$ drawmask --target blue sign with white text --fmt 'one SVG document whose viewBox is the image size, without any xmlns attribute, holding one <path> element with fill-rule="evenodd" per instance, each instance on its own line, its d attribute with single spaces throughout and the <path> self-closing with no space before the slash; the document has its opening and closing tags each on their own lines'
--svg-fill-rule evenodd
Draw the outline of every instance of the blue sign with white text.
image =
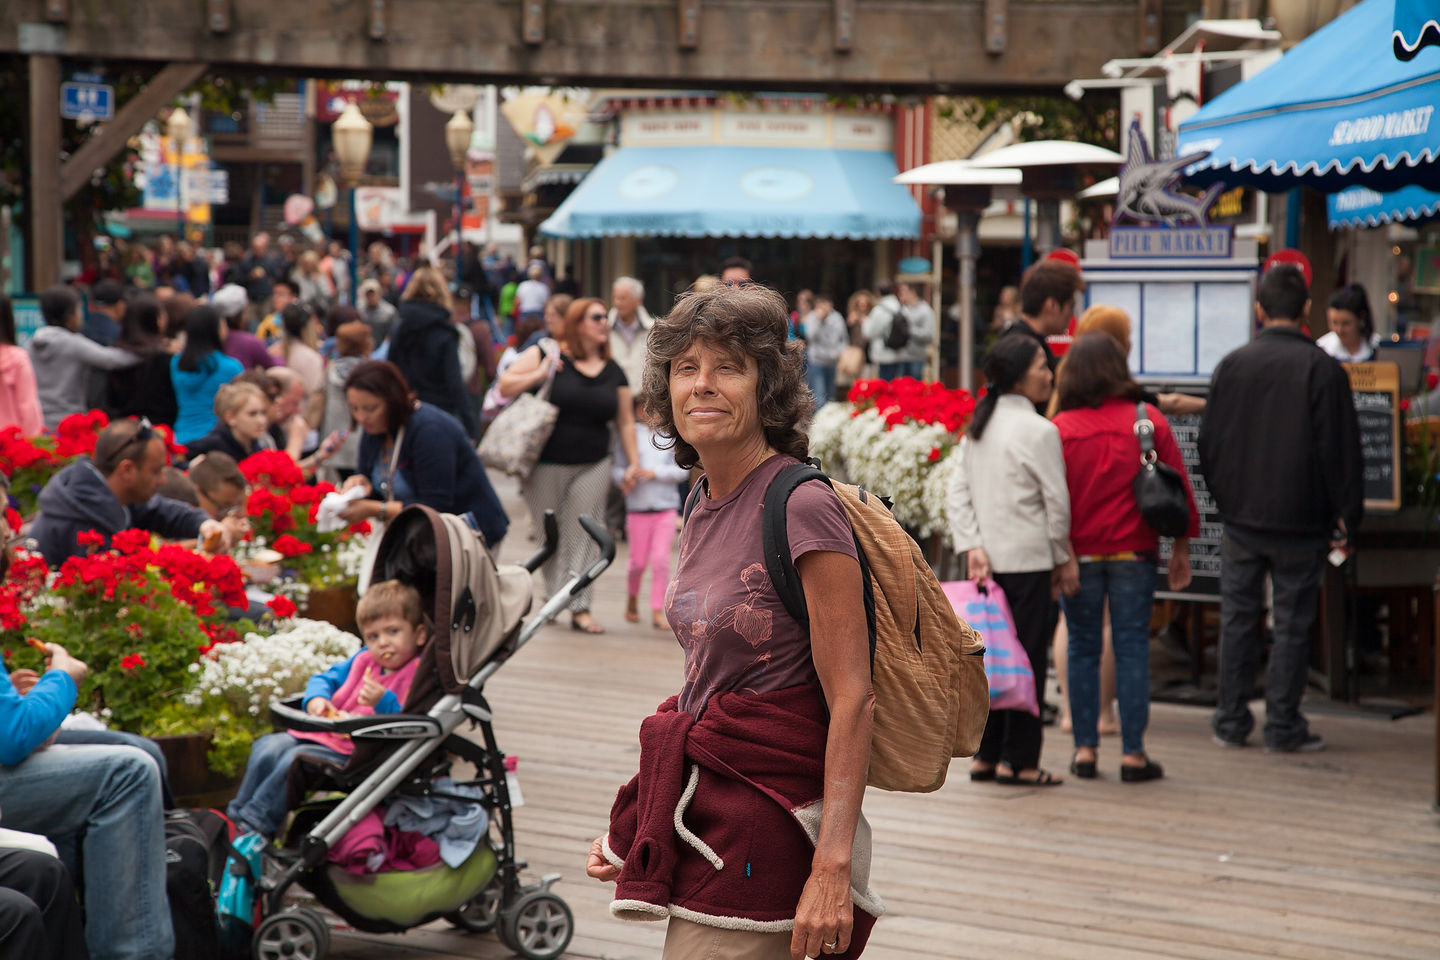
<svg viewBox="0 0 1440 960">
<path fill-rule="evenodd" d="M 84 118 L 92 122 L 112 120 L 114 115 L 114 89 L 111 85 L 85 82 L 68 82 L 61 85 L 61 116 L 68 119 L 79 119 Z"/>
</svg>

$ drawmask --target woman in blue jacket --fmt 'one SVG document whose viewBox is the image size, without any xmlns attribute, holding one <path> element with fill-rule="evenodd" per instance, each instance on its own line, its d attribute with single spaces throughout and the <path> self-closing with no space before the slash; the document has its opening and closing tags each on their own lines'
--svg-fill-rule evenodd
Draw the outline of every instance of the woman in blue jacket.
<svg viewBox="0 0 1440 960">
<path fill-rule="evenodd" d="M 395 365 L 386 361 L 367 361 L 357 365 L 345 382 L 346 399 L 354 425 L 362 430 L 356 474 L 347 479 L 342 490 L 363 485 L 369 497 L 353 502 L 342 516 L 349 524 L 371 519 L 390 521 L 407 505 L 420 503 L 443 513 L 459 514 L 483 535 L 492 552 L 506 533 L 509 521 L 464 428 L 454 417 L 432 405 L 416 401 L 405 379 Z"/>
<path fill-rule="evenodd" d="M 223 353 L 225 330 L 223 322 L 214 308 L 204 304 L 193 307 L 185 319 L 186 343 L 184 351 L 170 360 L 170 373 L 178 408 L 174 429 L 176 442 L 187 444 L 207 435 L 214 427 L 217 419 L 214 409 L 215 395 L 221 386 L 243 373 L 244 369 L 239 361 Z"/>
</svg>

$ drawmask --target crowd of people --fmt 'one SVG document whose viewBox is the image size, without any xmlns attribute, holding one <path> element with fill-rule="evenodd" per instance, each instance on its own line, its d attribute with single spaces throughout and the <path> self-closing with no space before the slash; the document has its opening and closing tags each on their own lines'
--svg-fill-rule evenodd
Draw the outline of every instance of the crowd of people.
<svg viewBox="0 0 1440 960">
<path fill-rule="evenodd" d="M 576 518 L 603 515 L 629 539 L 625 619 L 639 623 L 645 573 L 652 627 L 673 630 L 686 655 L 682 689 L 642 731 L 642 770 L 671 766 L 686 741 L 702 737 L 719 759 L 692 775 L 693 818 L 722 820 L 739 804 L 768 811 L 714 849 L 674 844 L 668 812 L 647 808 L 685 784 L 627 786 L 590 855 L 589 874 L 614 881 L 626 913 L 670 915 L 666 957 L 692 956 L 702 943 L 726 956 L 858 954 L 879 909 L 864 875 L 869 833 L 859 812 L 872 719 L 860 569 L 849 521 L 833 490 L 804 484 L 786 507 L 791 552 L 809 604 L 809 628 L 790 618 L 766 573 L 756 513 L 771 478 L 809 453 L 804 425 L 813 410 L 868 368 L 884 378 L 920 375 L 938 323 L 919 286 L 903 281 L 853 293 L 841 307 L 830 291 L 802 291 L 791 305 L 751 277 L 752 264 L 736 257 L 694 283 L 665 316 L 650 315 L 639 279 L 616 277 L 607 301 L 566 290 L 537 249 L 523 266 L 474 254 L 474 288 L 429 263 L 401 264 L 371 248 L 352 305 L 345 260 L 335 250 L 271 248 L 265 236 L 208 273 L 183 245 L 127 258 L 122 280 L 97 278 L 84 302 L 73 286 L 51 287 L 39 299 L 46 326 L 21 350 L 8 303 L 0 302 L 0 420 L 34 434 L 96 404 L 112 416 L 92 455 L 64 469 L 44 488 L 30 533 L 52 565 L 83 551 L 82 532 L 109 537 L 129 527 L 226 546 L 245 534 L 246 481 L 236 464 L 261 450 L 280 450 L 354 495 L 342 519 L 387 522 L 413 502 L 461 516 L 495 548 L 510 524 L 474 445 L 489 423 L 522 393 L 544 390 L 558 418 L 522 491 L 534 518 L 555 510 L 562 539 L 544 574 L 551 593 L 595 555 Z M 1200 456 L 1225 527 L 1219 705 L 1211 726 L 1221 747 L 1247 743 L 1266 574 L 1274 581 L 1275 647 L 1268 665 L 1265 747 L 1282 752 L 1323 749 L 1298 709 L 1321 560 L 1360 519 L 1359 456 L 1348 382 L 1328 354 L 1360 357 L 1372 333 L 1363 291 L 1347 287 L 1329 306 L 1334 343 L 1313 344 L 1299 329 L 1310 308 L 1303 278 L 1287 265 L 1265 273 L 1256 299 L 1262 334 L 1218 367 L 1209 400 L 1149 392 L 1129 374 L 1130 318 L 1112 306 L 1094 305 L 1079 317 L 1068 352 L 1058 359 L 1049 338 L 1068 330 L 1083 283 L 1074 265 L 1048 259 L 1031 267 L 1008 299 L 983 366 L 987 389 L 961 442 L 946 514 L 970 575 L 1005 593 L 1020 643 L 1040 679 L 1054 645 L 1073 743 L 1071 775 L 1096 778 L 1101 733 L 1119 727 L 1121 781 L 1143 783 L 1164 775 L 1144 747 L 1149 705 L 1149 630 L 1161 541 L 1136 502 L 1137 423 L 1149 423 L 1157 461 L 1187 475 L 1166 414 L 1201 413 Z M 162 760 L 140 740 L 119 733 L 63 755 L 41 749 L 74 702 L 87 668 L 53 644 L 44 676 L 0 675 L 0 725 L 9 736 L 0 771 L 4 823 L 55 839 L 70 877 L 23 858 L 0 857 L 0 918 L 65 957 L 83 955 L 74 935 L 72 877 L 85 892 L 86 941 L 96 957 L 168 958 L 160 811 L 166 799 Z M 403 590 L 384 586 L 359 614 L 368 650 L 311 681 L 310 711 L 397 709 L 425 631 Z M 1043 720 L 1027 710 L 994 710 L 970 769 L 970 780 L 1040 787 L 1062 782 L 1041 766 Z M 275 785 L 295 751 L 317 747 L 283 734 L 259 743 L 233 814 L 247 828 L 270 837 L 283 814 Z M 712 864 L 760 841 L 788 866 L 757 889 Z M 1187 541 L 1199 524 L 1187 479 L 1188 529 L 1172 541 L 1167 582 L 1177 591 L 1190 581 Z M 114 904 L 99 878 L 118 861 L 136 864 L 135 901 Z M 569 598 L 570 626 L 602 633 L 589 587 Z M 1289 485 L 1259 488 L 1243 479 L 1258 456 L 1274 461 Z M 189 461 L 171 469 L 158 424 L 170 424 Z M 680 527 L 681 495 L 702 468 L 692 514 Z M 806 834 L 781 828 L 814 804 Z M 1309 383 L 1309 392 L 1276 393 L 1279 381 Z M 156 829 L 114 829 L 136 819 Z"/>
</svg>

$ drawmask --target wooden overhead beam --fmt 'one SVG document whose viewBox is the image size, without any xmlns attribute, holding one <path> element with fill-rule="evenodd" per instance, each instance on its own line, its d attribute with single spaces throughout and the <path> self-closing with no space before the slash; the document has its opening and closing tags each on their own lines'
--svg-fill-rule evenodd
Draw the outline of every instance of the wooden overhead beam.
<svg viewBox="0 0 1440 960">
<path fill-rule="evenodd" d="M 71 199 L 90 179 L 96 170 L 106 165 L 144 125 L 164 106 L 202 77 L 208 68 L 206 63 L 172 63 L 161 69 L 143 89 L 118 110 L 113 120 L 100 127 L 60 168 L 60 190 L 62 202 Z"/>
<path fill-rule="evenodd" d="M 277 76 L 484 83 L 897 93 L 1057 90 L 1074 77 L 1095 76 L 1106 60 L 1140 55 L 1140 0 L 683 0 L 365 0 L 319 4 L 279 0 L 229 0 L 229 30 L 215 30 L 210 18 L 217 8 L 207 0 L 148 0 L 126 3 L 69 1 L 69 17 L 55 53 L 77 62 L 209 62 L 217 68 Z M 0 0 L 0 53 L 53 52 L 20 47 L 45 22 L 47 0 Z M 1168 0 L 1157 11 L 1160 40 L 1180 34 L 1203 0 Z M 694 12 L 693 48 L 688 40 L 690 11 Z"/>
</svg>

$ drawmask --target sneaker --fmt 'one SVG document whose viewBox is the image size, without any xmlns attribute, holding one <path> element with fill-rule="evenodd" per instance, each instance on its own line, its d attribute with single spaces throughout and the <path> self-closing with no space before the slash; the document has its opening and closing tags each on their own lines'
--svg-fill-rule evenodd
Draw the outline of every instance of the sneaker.
<svg viewBox="0 0 1440 960">
<path fill-rule="evenodd" d="M 1303 739 L 1293 745 L 1279 746 L 1267 744 L 1264 749 L 1266 753 L 1312 753 L 1324 751 L 1326 747 L 1326 743 L 1323 737 L 1309 732 Z"/>
<path fill-rule="evenodd" d="M 1212 733 L 1212 742 L 1217 746 L 1226 749 L 1240 749 L 1248 746 L 1244 740 L 1236 741 L 1224 738 L 1217 734 Z"/>
</svg>

